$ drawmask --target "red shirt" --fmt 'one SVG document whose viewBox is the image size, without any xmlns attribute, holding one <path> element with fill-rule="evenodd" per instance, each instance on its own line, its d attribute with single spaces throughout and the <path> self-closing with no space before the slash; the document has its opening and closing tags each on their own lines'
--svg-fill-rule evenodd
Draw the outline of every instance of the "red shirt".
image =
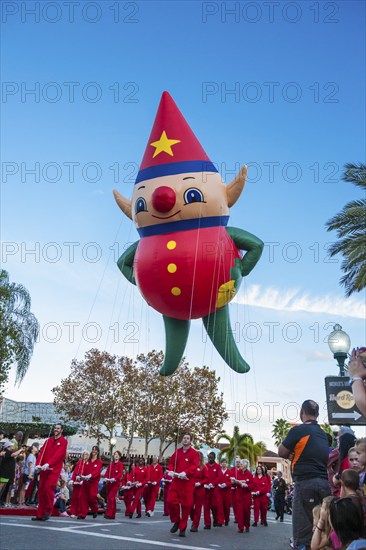
<svg viewBox="0 0 366 550">
<path fill-rule="evenodd" d="M 259 476 L 255 475 L 254 477 L 253 475 L 253 486 L 252 491 L 255 492 L 259 491 L 260 495 L 264 495 L 271 492 L 271 483 L 268 477 L 263 475 L 262 475 L 261 479 Z"/>
<path fill-rule="evenodd" d="M 182 448 L 177 449 L 171 458 L 168 466 L 168 470 L 173 471 L 177 473 L 185 472 L 189 479 L 194 479 L 195 474 L 200 462 L 199 455 L 197 451 L 190 446 L 185 453 Z M 174 479 L 174 481 L 184 481 L 180 480 Z"/>
<path fill-rule="evenodd" d="M 133 483 L 134 482 L 143 483 L 141 484 L 146 484 L 148 477 L 148 472 L 147 467 L 143 466 L 136 466 L 134 467 L 133 467 L 129 475 L 128 480 Z"/>
<path fill-rule="evenodd" d="M 219 479 L 218 484 L 222 484 L 224 483 L 226 484 L 226 488 L 231 488 L 232 485 L 231 482 L 230 478 L 233 477 L 232 474 L 231 470 L 227 469 L 224 472 L 221 467 L 219 471 Z"/>
<path fill-rule="evenodd" d="M 236 479 L 241 482 L 245 482 L 247 485 L 247 487 L 243 487 L 239 484 L 236 485 L 237 489 L 239 492 L 243 492 L 245 494 L 250 493 L 253 489 L 253 476 L 249 469 L 244 470 L 246 471 L 238 470 L 237 471 L 237 475 Z"/>
<path fill-rule="evenodd" d="M 208 472 L 208 484 L 212 484 L 216 487 L 219 482 L 221 469 L 218 463 L 214 462 L 213 464 L 207 463 L 206 465 Z"/>
<path fill-rule="evenodd" d="M 148 481 L 150 482 L 154 482 L 159 483 L 163 476 L 163 470 L 161 465 L 157 464 L 151 464 L 148 468 Z"/>
<path fill-rule="evenodd" d="M 49 467 L 52 468 L 54 474 L 60 473 L 63 465 L 64 460 L 66 456 L 67 445 L 67 441 L 62 435 L 57 439 L 51 437 L 46 440 L 40 451 L 37 459 L 35 464 L 41 466 L 45 464 L 49 464 Z"/>
<path fill-rule="evenodd" d="M 195 480 L 196 484 L 198 482 L 203 486 L 208 483 L 209 483 L 208 470 L 206 465 L 205 464 L 201 470 L 201 467 L 200 466 L 196 469 L 195 474 Z"/>
<path fill-rule="evenodd" d="M 104 475 L 105 479 L 110 479 L 115 478 L 116 482 L 120 483 L 123 471 L 123 465 L 119 460 L 117 463 L 113 462 L 110 463 Z"/>
<path fill-rule="evenodd" d="M 91 478 L 90 481 L 97 479 L 99 482 L 100 476 L 100 475 L 103 465 L 101 460 L 99 459 L 98 459 L 93 462 L 92 460 L 88 460 L 86 464 L 85 474 L 83 475 L 87 475 L 91 474 Z"/>
<path fill-rule="evenodd" d="M 81 459 L 81 460 L 78 461 L 73 470 L 71 478 L 74 482 L 75 481 L 77 476 L 80 476 L 85 475 L 86 463 L 88 462 Z"/>
</svg>

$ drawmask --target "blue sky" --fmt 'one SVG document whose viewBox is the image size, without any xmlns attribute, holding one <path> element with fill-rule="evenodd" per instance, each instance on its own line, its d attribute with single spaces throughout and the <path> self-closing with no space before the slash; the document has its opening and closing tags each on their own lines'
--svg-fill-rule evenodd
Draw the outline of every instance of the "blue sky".
<svg viewBox="0 0 366 550">
<path fill-rule="evenodd" d="M 218 371 L 228 410 L 241 410 L 239 419 L 232 413 L 227 429 L 240 419 L 241 427 L 270 445 L 271 409 L 275 417 L 296 415 L 296 404 L 311 396 L 325 406 L 324 376 L 338 372 L 325 342 L 333 323 L 339 322 L 349 334 L 353 345 L 365 344 L 365 294 L 346 299 L 340 285 L 340 259 L 329 259 L 326 248 L 336 235 L 325 232 L 325 222 L 350 200 L 362 196 L 359 190 L 339 180 L 345 163 L 364 160 L 365 143 L 364 78 L 365 4 L 361 2 L 114 2 L 107 0 L 98 2 L 79 2 L 73 9 L 64 3 L 4 2 L 2 6 L 2 237 L 2 264 L 13 280 L 24 284 L 32 295 L 32 309 L 41 322 L 41 333 L 28 374 L 19 389 L 9 385 L 8 397 L 20 400 L 51 400 L 50 389 L 68 374 L 71 360 L 94 346 L 134 357 L 138 352 L 165 348 L 161 316 L 146 306 L 136 289 L 123 280 L 115 264 L 126 244 L 137 240 L 137 231 L 115 204 L 110 190 L 115 187 L 128 198 L 132 193 L 134 177 L 142 158 L 162 91 L 169 90 L 212 161 L 217 163 L 227 184 L 241 164 L 249 164 L 248 183 L 238 203 L 231 210 L 230 224 L 251 231 L 266 243 L 261 261 L 247 279 L 230 310 L 240 349 L 253 369 L 242 377 L 231 372 L 203 336 L 200 320 L 193 323 L 185 355 L 191 365 L 207 364 Z M 247 404 L 254 402 L 252 415 Z"/>
</svg>

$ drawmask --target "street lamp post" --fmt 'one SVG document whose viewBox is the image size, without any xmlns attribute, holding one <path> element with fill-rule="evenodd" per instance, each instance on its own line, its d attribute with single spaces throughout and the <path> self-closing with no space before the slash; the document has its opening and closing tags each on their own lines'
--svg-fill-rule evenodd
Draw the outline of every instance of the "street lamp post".
<svg viewBox="0 0 366 550">
<path fill-rule="evenodd" d="M 113 453 L 113 449 L 117 442 L 116 438 L 112 437 L 110 440 L 110 450 L 111 460 L 113 457 L 112 458 Z"/>
<path fill-rule="evenodd" d="M 334 357 L 337 361 L 339 368 L 339 376 L 345 376 L 345 362 L 347 358 L 351 345 L 350 337 L 347 333 L 342 330 L 342 326 L 338 324 L 334 324 L 333 330 L 328 337 L 328 344 L 331 351 Z"/>
</svg>

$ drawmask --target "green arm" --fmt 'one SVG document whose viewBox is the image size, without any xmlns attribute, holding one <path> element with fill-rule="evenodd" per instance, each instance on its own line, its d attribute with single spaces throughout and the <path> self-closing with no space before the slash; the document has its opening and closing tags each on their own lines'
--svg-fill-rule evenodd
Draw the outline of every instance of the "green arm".
<svg viewBox="0 0 366 550">
<path fill-rule="evenodd" d="M 133 272 L 133 267 L 134 259 L 139 240 L 132 245 L 122 254 L 117 263 L 118 267 L 122 273 L 130 283 L 136 285 L 135 278 Z"/>
<path fill-rule="evenodd" d="M 233 227 L 226 227 L 226 230 L 238 249 L 247 251 L 242 260 L 235 261 L 236 265 L 240 263 L 241 275 L 244 276 L 248 275 L 252 270 L 260 259 L 263 250 L 264 242 L 252 234 L 244 230 Z"/>
</svg>

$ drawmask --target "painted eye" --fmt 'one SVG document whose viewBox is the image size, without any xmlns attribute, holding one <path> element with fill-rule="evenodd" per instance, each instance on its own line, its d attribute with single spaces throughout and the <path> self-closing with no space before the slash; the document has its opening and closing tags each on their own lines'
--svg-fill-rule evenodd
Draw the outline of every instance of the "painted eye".
<svg viewBox="0 0 366 550">
<path fill-rule="evenodd" d="M 141 197 L 137 199 L 135 205 L 135 210 L 136 214 L 141 213 L 139 212 L 147 211 L 147 207 L 146 202 L 144 198 Z"/>
<path fill-rule="evenodd" d="M 199 189 L 195 188 L 190 188 L 184 192 L 184 200 L 185 204 L 189 204 L 199 202 L 204 202 L 204 198 L 202 193 Z"/>
</svg>

